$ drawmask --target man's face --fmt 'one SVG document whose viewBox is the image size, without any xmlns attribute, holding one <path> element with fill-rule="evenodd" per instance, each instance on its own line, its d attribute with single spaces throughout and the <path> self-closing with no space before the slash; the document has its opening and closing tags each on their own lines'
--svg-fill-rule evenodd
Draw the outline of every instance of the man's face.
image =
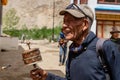
<svg viewBox="0 0 120 80">
<path fill-rule="evenodd" d="M 62 31 L 65 35 L 65 38 L 68 40 L 75 41 L 76 40 L 81 36 L 84 26 L 82 26 L 84 22 L 84 19 L 83 18 L 79 19 L 74 17 L 71 15 L 67 13 L 64 15 L 63 28 L 62 26 Z"/>
<path fill-rule="evenodd" d="M 112 33 L 112 37 L 116 39 L 119 38 L 119 33 Z"/>
</svg>

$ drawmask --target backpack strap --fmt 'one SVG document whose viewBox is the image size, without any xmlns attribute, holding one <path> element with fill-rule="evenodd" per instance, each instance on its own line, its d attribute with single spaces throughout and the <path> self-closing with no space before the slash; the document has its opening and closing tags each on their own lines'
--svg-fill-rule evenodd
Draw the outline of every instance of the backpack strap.
<svg viewBox="0 0 120 80">
<path fill-rule="evenodd" d="M 108 68 L 106 60 L 103 49 L 102 46 L 103 48 L 103 44 L 106 39 L 101 38 L 99 39 L 98 40 L 96 44 L 96 49 L 97 55 L 100 61 L 100 62 L 103 67 L 105 72 L 107 73 L 108 72 Z"/>
<path fill-rule="evenodd" d="M 102 65 L 105 72 L 106 74 L 107 72 L 106 76 L 107 80 L 113 80 L 113 79 L 112 75 L 111 70 L 108 65 L 108 63 L 106 57 L 104 53 L 103 46 L 103 44 L 107 39 L 100 38 L 100 40 L 99 38 L 96 44 L 96 51 L 101 64 Z"/>
</svg>

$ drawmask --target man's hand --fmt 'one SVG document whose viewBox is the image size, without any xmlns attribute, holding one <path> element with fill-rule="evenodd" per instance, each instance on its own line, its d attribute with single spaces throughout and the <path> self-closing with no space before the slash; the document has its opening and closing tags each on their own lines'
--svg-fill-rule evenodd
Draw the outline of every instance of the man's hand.
<svg viewBox="0 0 120 80">
<path fill-rule="evenodd" d="M 30 71 L 30 77 L 34 80 L 46 80 L 47 74 L 47 72 L 42 69 L 37 68 Z"/>
</svg>

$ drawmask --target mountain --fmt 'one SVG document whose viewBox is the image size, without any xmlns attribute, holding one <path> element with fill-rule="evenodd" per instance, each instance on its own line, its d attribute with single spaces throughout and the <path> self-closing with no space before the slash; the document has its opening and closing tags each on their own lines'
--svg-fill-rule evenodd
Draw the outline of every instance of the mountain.
<svg viewBox="0 0 120 80">
<path fill-rule="evenodd" d="M 52 28 L 54 23 L 54 26 L 58 26 L 62 24 L 62 18 L 59 14 L 59 11 L 65 8 L 65 6 L 69 4 L 70 0 L 8 0 L 8 2 L 6 6 L 3 6 L 3 17 L 7 12 L 8 11 L 13 8 L 15 9 L 17 13 L 16 12 L 16 16 L 20 17 L 19 23 L 15 26 L 17 26 L 17 28 L 22 28 L 22 26 L 26 25 L 27 28 L 31 28 L 35 27 L 35 26 L 40 28 L 44 26 L 46 26 L 48 28 Z M 54 21 L 53 18 L 53 13 L 54 15 Z M 55 3 L 55 8 L 54 6 Z"/>
</svg>

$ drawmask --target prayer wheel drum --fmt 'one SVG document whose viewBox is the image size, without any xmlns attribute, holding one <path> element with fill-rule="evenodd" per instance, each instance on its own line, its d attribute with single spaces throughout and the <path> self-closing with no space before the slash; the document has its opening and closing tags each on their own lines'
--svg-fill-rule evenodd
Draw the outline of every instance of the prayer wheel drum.
<svg viewBox="0 0 120 80">
<path fill-rule="evenodd" d="M 34 48 L 34 49 L 25 50 L 22 54 L 23 60 L 25 65 L 26 64 L 32 64 L 38 61 L 41 61 L 42 59 L 41 54 L 40 56 L 40 52 L 38 48 Z"/>
</svg>

